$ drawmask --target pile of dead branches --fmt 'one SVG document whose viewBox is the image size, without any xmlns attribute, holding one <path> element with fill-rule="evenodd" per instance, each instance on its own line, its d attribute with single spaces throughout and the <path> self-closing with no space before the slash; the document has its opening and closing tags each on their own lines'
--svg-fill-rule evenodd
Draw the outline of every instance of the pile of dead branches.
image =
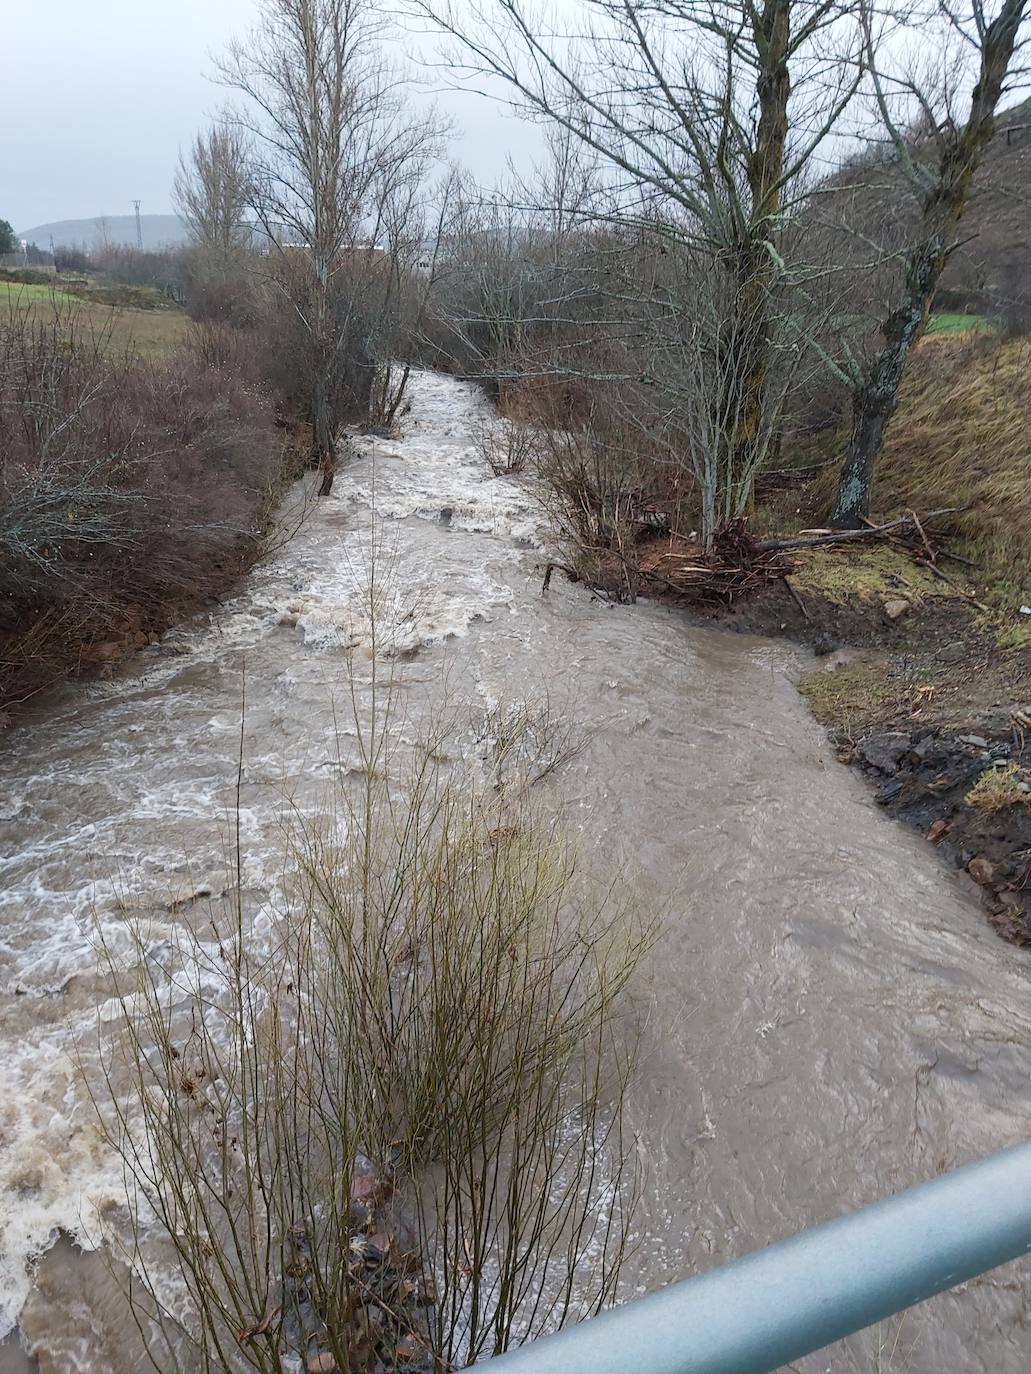
<svg viewBox="0 0 1031 1374">
<path fill-rule="evenodd" d="M 582 580 L 616 600 L 633 602 L 640 593 L 672 597 L 683 603 L 705 607 L 726 606 L 781 579 L 798 599 L 787 579 L 792 570 L 791 551 L 862 542 L 889 542 L 903 549 L 920 565 L 975 605 L 981 605 L 937 565 L 941 557 L 969 565 L 969 561 L 941 546 L 940 537 L 931 531 L 931 522 L 959 513 L 959 508 L 946 508 L 919 515 L 914 511 L 879 524 L 868 522 L 862 529 L 842 531 L 813 529 L 789 537 L 760 539 L 750 532 L 745 516 L 731 520 L 715 532 L 712 549 L 707 551 L 694 537 L 653 533 L 632 544 L 601 550 L 580 549 L 581 555 L 591 554 L 574 568 L 558 562 L 548 563 L 542 589 L 547 592 L 554 570 L 562 570 L 574 581 Z"/>
<path fill-rule="evenodd" d="M 652 541 L 634 550 L 633 570 L 636 574 L 643 592 L 649 588 L 662 590 L 686 602 L 702 605 L 729 605 L 741 597 L 760 590 L 773 580 L 781 578 L 791 569 L 791 563 L 782 552 L 765 549 L 748 529 L 746 518 L 740 517 L 729 522 L 715 532 L 712 551 L 706 552 L 700 544 L 674 536 Z"/>
</svg>

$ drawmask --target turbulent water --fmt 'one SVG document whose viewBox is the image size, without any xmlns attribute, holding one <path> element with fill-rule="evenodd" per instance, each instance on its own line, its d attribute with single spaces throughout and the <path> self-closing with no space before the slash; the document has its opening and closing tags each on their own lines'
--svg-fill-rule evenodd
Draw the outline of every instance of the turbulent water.
<svg viewBox="0 0 1031 1374">
<path fill-rule="evenodd" d="M 94 972 L 96 928 L 120 949 L 127 909 L 161 927 L 191 918 L 195 893 L 221 890 L 227 810 L 235 799 L 242 723 L 244 877 L 259 912 L 281 874 L 283 797 L 303 806 L 341 762 L 337 744 L 349 658 L 367 656 L 373 621 L 362 593 L 376 564 L 377 621 L 408 660 L 405 714 L 413 729 L 449 693 L 474 705 L 548 692 L 591 733 L 587 749 L 548 784 L 602 864 L 633 856 L 641 902 L 663 912 L 664 933 L 645 976 L 651 1002 L 640 1077 L 631 1106 L 646 1182 L 630 1285 L 643 1290 L 695 1272 L 1028 1135 L 1031 1122 L 1029 959 L 998 941 L 928 848 L 877 813 L 861 785 L 836 763 L 790 683 L 800 655 L 787 647 L 695 628 L 682 615 L 653 606 L 611 607 L 558 580 L 541 596 L 541 514 L 521 485 L 490 476 L 473 440 L 486 406 L 473 387 L 419 374 L 401 441 L 359 440 L 361 454 L 301 529 L 234 600 L 141 654 L 109 680 L 64 691 L 11 739 L 0 762 L 0 1336 L 21 1321 L 0 1353 L 0 1372 L 23 1368 L 19 1334 L 46 1372 L 136 1370 L 141 1357 L 90 1244 L 100 1214 L 124 1196 L 119 1169 L 99 1135 L 77 1061 L 85 1055 L 103 985 Z M 807 1374 L 902 1369 L 918 1374 L 1023 1374 L 1031 1364 L 1024 1286 L 1031 1270 L 1011 1266 L 797 1366 Z"/>
</svg>

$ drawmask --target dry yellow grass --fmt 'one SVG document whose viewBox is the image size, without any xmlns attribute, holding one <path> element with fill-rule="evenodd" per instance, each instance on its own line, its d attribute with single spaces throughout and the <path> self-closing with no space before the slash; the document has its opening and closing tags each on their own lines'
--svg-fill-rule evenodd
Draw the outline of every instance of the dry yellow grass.
<svg viewBox="0 0 1031 1374">
<path fill-rule="evenodd" d="M 913 355 L 902 389 L 898 411 L 888 431 L 873 492 L 873 510 L 885 516 L 901 510 L 970 505 L 971 509 L 954 519 L 961 538 L 952 546 L 984 566 L 968 575 L 980 592 L 1001 604 L 1012 605 L 1024 597 L 1031 573 L 1031 340 L 999 341 L 988 336 L 941 336 L 925 340 Z M 836 473 L 832 467 L 820 483 L 819 504 L 830 506 Z"/>
<path fill-rule="evenodd" d="M 993 812 L 1017 805 L 1031 805 L 1031 774 L 1014 764 L 1009 764 L 999 767 L 989 768 L 981 774 L 966 798 L 968 804 L 982 810 Z"/>
</svg>

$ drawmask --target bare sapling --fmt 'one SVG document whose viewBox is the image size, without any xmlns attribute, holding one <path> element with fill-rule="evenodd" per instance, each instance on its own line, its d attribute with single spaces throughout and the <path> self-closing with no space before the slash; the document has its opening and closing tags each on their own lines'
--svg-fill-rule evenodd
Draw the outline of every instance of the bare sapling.
<svg viewBox="0 0 1031 1374">
<path fill-rule="evenodd" d="M 285 827 L 280 901 L 255 906 L 247 895 L 239 810 L 231 816 L 227 893 L 192 928 L 178 923 L 156 939 L 141 925 L 132 933 L 132 972 L 108 949 L 116 1010 L 99 1027 L 107 1091 L 96 1099 L 107 1137 L 124 1162 L 134 1223 L 125 1255 L 134 1276 L 131 1297 L 156 1368 L 369 1370 L 407 1364 L 449 1370 L 585 1316 L 614 1300 L 638 1181 L 620 1122 L 636 1041 L 624 997 L 650 936 L 619 889 L 589 878 L 541 787 L 583 744 L 549 703 L 498 708 L 486 772 L 453 762 L 469 732 L 433 725 L 413 748 L 402 744 L 397 663 L 388 636 L 352 661 L 353 727 L 340 747 L 358 758 L 317 808 L 294 806 Z M 381 600 L 370 581 L 369 608 Z"/>
<path fill-rule="evenodd" d="M 405 106 L 403 82 L 384 57 L 380 42 L 384 23 L 368 0 L 262 0 L 259 25 L 249 38 L 233 45 L 220 67 L 221 81 L 243 99 L 235 119 L 252 141 L 252 208 L 272 255 L 271 285 L 284 307 L 283 348 L 290 351 L 311 432 L 311 461 L 322 474 L 321 496 L 332 492 L 339 428 L 344 419 L 365 416 L 379 360 L 370 351 L 370 312 L 379 281 L 395 267 L 389 252 L 382 248 L 379 235 L 390 206 L 419 178 L 438 144 L 442 127 L 431 111 L 416 118 Z"/>
</svg>

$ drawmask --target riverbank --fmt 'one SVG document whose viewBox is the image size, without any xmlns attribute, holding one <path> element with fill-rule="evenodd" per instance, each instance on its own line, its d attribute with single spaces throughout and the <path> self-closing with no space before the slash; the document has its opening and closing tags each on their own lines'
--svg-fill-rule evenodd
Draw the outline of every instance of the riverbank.
<svg viewBox="0 0 1031 1374">
<path fill-rule="evenodd" d="M 697 543 L 637 521 L 619 547 L 586 548 L 575 553 L 576 573 L 620 601 L 640 595 L 679 605 L 723 628 L 792 640 L 813 650 L 820 660 L 798 683 L 817 719 L 829 730 L 839 758 L 865 772 L 883 809 L 926 835 L 943 858 L 961 869 L 998 932 L 1018 944 L 1031 945 L 1031 675 L 1031 485 L 1027 473 L 1027 371 L 1031 361 L 1029 341 L 972 334 L 928 337 L 913 355 L 879 464 L 873 508 L 885 520 L 907 521 L 880 538 L 818 547 L 764 548 L 826 525 L 844 436 L 830 429 L 786 440 L 780 468 L 761 474 L 750 519 L 728 527 L 712 558 Z M 912 513 L 947 510 L 926 528 Z"/>
<path fill-rule="evenodd" d="M 13 721 L 32 697 L 64 679 L 101 674 L 203 608 L 227 596 L 266 550 L 277 504 L 301 465 L 296 449 L 278 423 L 270 390 L 230 360 L 217 364 L 190 347 L 164 357 L 115 346 L 112 326 L 100 330 L 74 312 L 51 307 L 49 314 L 13 310 L 0 327 L 0 695 L 0 730 Z"/>
<path fill-rule="evenodd" d="M 961 869 L 997 932 L 1018 944 L 1031 945 L 1031 791 L 1031 663 L 1031 484 L 1027 471 L 1027 371 L 1031 358 L 1029 341 L 972 334 L 956 338 L 930 337 L 915 351 L 880 461 L 874 506 L 887 514 L 953 506 L 955 513 L 937 522 L 933 559 L 918 532 L 903 542 L 793 552 L 789 580 L 769 583 L 752 602 L 731 608 L 721 619 L 734 628 L 789 636 L 827 659 L 799 683 L 814 713 L 830 732 L 841 759 L 864 771 L 882 808 L 927 836 L 943 859 Z M 763 526 L 789 530 L 822 522 L 831 504 L 839 449 L 830 433 L 794 456 L 798 464 L 760 482 L 759 500 Z"/>
<path fill-rule="evenodd" d="M 1031 655 L 1022 635 L 1008 636 L 997 620 L 973 607 L 961 593 L 930 585 L 930 577 L 895 551 L 876 548 L 820 552 L 819 557 L 798 558 L 787 582 L 773 582 L 755 597 L 718 613 L 717 622 L 730 629 L 786 637 L 813 649 L 821 661 L 798 682 L 816 718 L 828 729 L 840 760 L 859 769 L 874 788 L 878 806 L 926 836 L 945 861 L 963 870 L 971 893 L 979 897 L 995 930 L 1014 943 L 1031 946 Z"/>
</svg>

